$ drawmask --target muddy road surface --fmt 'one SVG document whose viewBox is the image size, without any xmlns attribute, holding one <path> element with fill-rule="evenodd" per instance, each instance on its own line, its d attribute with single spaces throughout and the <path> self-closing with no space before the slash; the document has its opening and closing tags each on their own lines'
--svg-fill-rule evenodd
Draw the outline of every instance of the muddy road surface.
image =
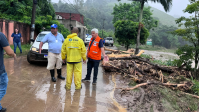
<svg viewBox="0 0 199 112">
<path fill-rule="evenodd" d="M 112 112 L 125 111 L 125 109 L 118 104 L 114 97 L 114 89 L 115 85 L 112 79 L 112 76 L 103 74 L 103 71 L 101 67 L 99 69 L 97 85 L 93 86 L 92 82 L 82 83 L 82 90 L 75 90 L 75 85 L 73 83 L 70 91 L 66 91 L 65 86 L 66 82 L 62 80 L 58 80 L 55 83 L 51 81 L 50 72 L 46 68 L 47 63 L 29 64 L 25 56 L 19 58 L 18 62 L 13 59 L 9 58 L 4 60 L 5 66 L 8 74 L 9 80 L 7 93 L 1 102 L 3 107 L 7 108 L 7 112 Z M 85 64 L 83 67 L 83 71 L 82 78 L 85 78 L 87 65 Z M 62 66 L 62 75 L 65 76 L 66 74 L 66 66 Z"/>
</svg>

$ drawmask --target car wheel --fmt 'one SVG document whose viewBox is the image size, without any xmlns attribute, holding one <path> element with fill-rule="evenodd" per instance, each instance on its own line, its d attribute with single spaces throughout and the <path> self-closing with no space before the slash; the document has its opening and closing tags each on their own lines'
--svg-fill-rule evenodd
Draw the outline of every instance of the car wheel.
<svg viewBox="0 0 199 112">
<path fill-rule="evenodd" d="M 34 62 L 30 61 L 30 52 L 28 52 L 27 57 L 27 61 L 31 64 Z"/>
<path fill-rule="evenodd" d="M 113 44 L 110 45 L 113 47 Z"/>
</svg>

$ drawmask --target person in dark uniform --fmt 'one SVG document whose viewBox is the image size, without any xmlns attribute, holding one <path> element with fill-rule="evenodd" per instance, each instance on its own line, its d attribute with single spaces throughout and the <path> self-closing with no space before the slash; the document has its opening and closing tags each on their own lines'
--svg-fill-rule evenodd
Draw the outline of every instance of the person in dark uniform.
<svg viewBox="0 0 199 112">
<path fill-rule="evenodd" d="M 10 36 L 13 37 L 14 51 L 15 55 L 16 53 L 16 51 L 17 45 L 20 50 L 20 53 L 22 53 L 21 42 L 23 42 L 23 39 L 21 33 L 20 34 L 18 29 L 15 29 L 14 33 Z"/>
</svg>

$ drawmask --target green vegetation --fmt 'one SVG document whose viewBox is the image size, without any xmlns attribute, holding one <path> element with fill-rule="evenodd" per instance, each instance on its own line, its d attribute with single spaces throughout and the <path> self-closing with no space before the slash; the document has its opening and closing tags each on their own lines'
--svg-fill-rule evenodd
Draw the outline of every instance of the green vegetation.
<svg viewBox="0 0 199 112">
<path fill-rule="evenodd" d="M 161 101 L 164 107 L 170 112 L 176 111 L 180 112 L 185 111 L 189 109 L 192 111 L 198 111 L 198 99 L 191 97 L 192 96 L 182 94 L 180 91 L 174 91 L 168 88 L 164 87 L 157 87 L 154 89 L 158 91 L 162 94 L 163 98 Z M 184 96 L 182 97 L 178 98 L 180 97 L 178 96 Z"/>
<path fill-rule="evenodd" d="M 199 78 L 199 75 L 197 74 L 199 58 L 199 31 L 198 33 L 199 27 L 198 13 L 199 2 L 197 1 L 192 1 L 190 5 L 188 5 L 184 11 L 185 12 L 196 15 L 189 18 L 182 17 L 176 20 L 176 23 L 180 26 L 184 25 L 186 27 L 182 29 L 178 29 L 173 32 L 173 34 L 180 36 L 182 36 L 184 40 L 188 41 L 190 44 L 179 47 L 177 51 L 176 50 L 177 55 L 181 58 L 179 60 L 175 60 L 178 66 L 180 66 L 185 63 L 188 70 L 193 70 L 194 72 L 194 76 L 195 78 Z M 191 64 L 193 63 L 192 59 L 193 61 L 194 59 L 195 65 L 194 69 L 191 68 Z"/>
<path fill-rule="evenodd" d="M 28 51 L 29 52 L 31 45 L 29 44 L 23 44 L 22 46 L 21 44 L 22 50 L 22 55 L 20 52 L 19 48 L 17 46 L 16 52 L 17 57 L 18 56 L 27 55 Z M 10 58 L 10 56 L 6 55 L 5 54 L 4 58 Z M 14 50 L 14 45 L 9 46 Z"/>
<path fill-rule="evenodd" d="M 136 86 L 138 84 L 136 82 L 132 80 L 129 84 L 129 86 Z"/>
<path fill-rule="evenodd" d="M 138 2 L 133 2 L 131 3 L 123 3 L 123 4 L 121 3 L 120 2 L 118 6 L 117 3 L 113 9 L 113 13 L 112 13 L 114 17 L 113 20 L 113 24 L 117 22 L 119 20 L 130 20 L 134 22 L 139 22 L 140 8 L 140 3 Z M 143 21 L 144 27 L 148 29 L 149 30 L 154 27 L 157 27 L 158 21 L 153 18 L 152 16 L 151 7 L 144 7 L 143 11 L 144 13 Z"/>
<path fill-rule="evenodd" d="M 181 37 L 176 35 L 171 35 L 173 34 L 169 33 L 175 30 L 177 30 L 177 27 L 169 26 L 171 27 L 165 26 L 167 25 L 163 25 L 159 24 L 161 25 L 159 26 L 152 31 L 149 33 L 151 33 L 149 37 L 151 40 L 152 38 L 152 45 L 155 46 L 155 45 L 164 47 L 168 49 L 173 48 L 177 48 L 178 46 L 182 46 L 188 43 L 184 41 Z"/>
<path fill-rule="evenodd" d="M 47 29 L 51 29 L 50 25 L 51 26 L 53 24 L 57 24 L 58 25 L 58 29 L 60 33 L 65 37 L 63 38 L 68 38 L 66 37 L 70 34 L 69 30 L 64 27 L 64 25 L 60 24 L 58 21 L 53 19 L 52 16 L 48 15 L 46 16 L 41 16 L 36 19 L 35 24 L 36 22 L 36 27 L 35 31 L 37 32 L 41 32 L 43 30 L 41 30 L 44 26 L 46 30 Z"/>
<path fill-rule="evenodd" d="M 137 36 L 136 49 L 135 53 L 138 53 L 139 49 L 139 46 L 141 42 L 140 41 L 141 39 L 139 38 L 143 36 L 139 35 L 141 34 L 141 30 L 143 26 L 142 22 L 143 20 L 143 15 L 144 17 L 143 12 L 144 8 L 144 4 L 150 0 L 142 0 L 140 1 L 139 1 L 141 6 L 140 9 L 139 21 L 138 30 Z M 172 0 L 153 0 L 152 2 L 156 3 L 156 2 L 161 4 L 164 8 L 164 9 L 166 12 L 170 10 L 172 4 Z M 131 1 L 136 1 L 139 2 L 137 0 L 133 0 Z M 151 21 L 152 24 L 150 25 L 153 25 L 153 22 Z M 120 0 L 119 0 L 117 1 L 122 1 Z M 150 28 L 152 28 L 151 26 Z"/>
<path fill-rule="evenodd" d="M 153 12 L 152 18 L 153 17 L 159 21 L 159 24 L 165 25 L 169 27 L 173 26 L 174 27 L 178 27 L 178 26 L 175 22 L 176 18 L 175 18 L 172 16 L 164 12 L 153 7 L 151 7 L 151 11 Z"/>
<path fill-rule="evenodd" d="M 192 88 L 193 93 L 194 91 L 194 94 L 199 95 L 199 81 L 197 80 L 193 80 L 193 77 L 192 80 L 193 84 L 194 82 L 194 86 Z"/>
<path fill-rule="evenodd" d="M 120 44 L 124 44 L 126 49 L 128 50 L 129 46 L 132 44 L 136 43 L 137 37 L 137 32 L 139 23 L 138 22 L 134 22 L 129 20 L 119 20 L 114 24 L 115 30 L 115 36 L 117 39 L 117 40 Z M 147 39 L 149 35 L 149 34 L 148 30 L 144 27 L 142 27 L 141 36 L 141 41 L 142 45 L 144 42 L 145 44 Z"/>
<path fill-rule="evenodd" d="M 100 2 L 97 0 L 86 0 L 84 4 L 82 0 L 77 0 L 73 2 L 74 4 L 69 3 L 63 2 L 60 0 L 59 3 L 54 3 L 52 4 L 56 12 L 74 13 L 82 13 L 80 14 L 84 15 L 84 25 L 88 27 L 89 33 L 92 28 L 97 28 L 101 30 L 103 27 L 103 19 L 105 19 L 104 23 L 104 27 L 106 31 L 111 30 L 113 30 L 113 26 L 112 22 L 113 16 L 111 14 L 113 11 L 114 4 L 112 4 L 112 1 L 100 0 Z"/>
<path fill-rule="evenodd" d="M 133 2 L 126 0 L 121 0 L 123 1 L 119 2 L 116 0 L 100 0 L 100 2 L 97 0 L 86 0 L 83 4 L 83 0 L 81 0 L 73 1 L 74 4 L 69 3 L 62 1 L 64 0 L 59 0 L 59 3 L 52 3 L 53 6 L 56 12 L 75 13 L 80 13 L 84 15 L 84 24 L 88 29 L 88 34 L 92 28 L 97 28 L 101 31 L 103 27 L 103 20 L 105 17 L 104 28 L 105 28 L 104 33 L 104 37 L 100 33 L 100 37 L 104 38 L 110 35 L 106 35 L 106 34 L 114 31 L 113 23 L 115 22 L 119 19 L 126 20 L 133 20 L 134 22 L 138 22 L 139 20 L 140 9 L 141 7 L 139 2 Z M 175 22 L 175 18 L 171 16 L 164 12 L 154 8 L 147 5 L 143 8 L 143 23 L 145 27 L 145 28 L 149 29 L 155 25 L 157 20 L 159 21 L 158 24 L 161 25 L 173 26 L 173 24 L 176 28 L 177 26 Z M 167 32 L 163 31 L 159 32 L 159 34 L 163 34 L 161 33 L 167 34 Z M 124 11 L 123 13 L 117 14 L 118 11 Z M 155 27 L 154 31 L 150 30 L 150 32 L 157 32 Z M 114 8 L 114 6 L 117 10 L 115 13 Z M 114 18 L 114 14 L 116 18 L 117 16 L 117 20 L 115 19 Z M 125 15 L 124 17 L 120 15 Z M 179 38 L 179 43 L 181 43 Z M 174 47 L 177 46 L 176 44 Z"/>
<path fill-rule="evenodd" d="M 100 30 L 99 31 L 98 35 L 102 38 L 110 37 L 114 37 L 114 32 L 110 30 L 108 31 L 104 30 Z M 102 31 L 103 31 L 103 37 L 102 35 Z"/>
<path fill-rule="evenodd" d="M 155 60 L 150 60 L 150 62 L 155 64 L 167 66 L 176 66 L 176 65 L 175 61 L 173 61 L 170 59 L 166 61 L 159 60 L 153 59 Z M 141 53 L 141 57 L 151 59 L 152 57 L 150 55 L 142 54 Z"/>
<path fill-rule="evenodd" d="M 32 9 L 33 1 L 31 0 L 1 0 L 0 3 L 0 18 L 2 18 L 17 21 L 29 24 L 31 24 Z M 36 10 L 35 27 L 37 33 L 38 33 L 43 30 L 43 28 L 49 29 L 50 25 L 51 25 L 54 23 L 56 23 L 58 25 L 59 29 L 64 36 L 65 38 L 69 33 L 69 31 L 64 27 L 65 26 L 61 24 L 56 20 L 55 19 L 55 12 L 53 7 L 50 2 L 50 0 L 37 0 L 38 2 Z"/>
</svg>

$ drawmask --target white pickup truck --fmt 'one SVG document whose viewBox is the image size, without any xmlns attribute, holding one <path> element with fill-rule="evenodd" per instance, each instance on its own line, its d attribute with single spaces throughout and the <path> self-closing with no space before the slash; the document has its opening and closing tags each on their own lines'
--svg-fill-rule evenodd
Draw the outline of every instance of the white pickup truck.
<svg viewBox="0 0 199 112">
<path fill-rule="evenodd" d="M 111 45 L 112 47 L 114 42 L 112 37 L 106 37 L 105 40 L 105 46 L 109 45 L 107 46 Z"/>
</svg>

